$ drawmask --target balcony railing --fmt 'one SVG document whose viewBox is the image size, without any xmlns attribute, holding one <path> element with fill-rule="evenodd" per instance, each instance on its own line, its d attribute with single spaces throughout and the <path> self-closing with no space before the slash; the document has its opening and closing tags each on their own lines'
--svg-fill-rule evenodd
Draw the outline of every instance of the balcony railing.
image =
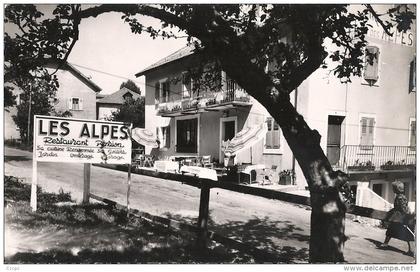
<svg viewBox="0 0 420 272">
<path fill-rule="evenodd" d="M 409 169 L 416 165 L 416 151 L 415 147 L 407 146 L 372 146 L 350 145 L 341 146 L 340 155 L 339 166 L 350 171 L 351 170 L 357 171 L 358 170 L 386 170 Z"/>
<path fill-rule="evenodd" d="M 170 97 L 163 102 L 160 102 L 158 108 L 158 114 L 164 116 L 174 116 L 193 111 L 210 109 L 215 110 L 224 110 L 228 105 L 232 106 L 250 106 L 250 96 L 242 89 L 235 84 L 227 84 L 227 89 L 217 92 L 203 92 L 198 95 L 194 94 L 192 97 L 175 99 Z"/>
</svg>

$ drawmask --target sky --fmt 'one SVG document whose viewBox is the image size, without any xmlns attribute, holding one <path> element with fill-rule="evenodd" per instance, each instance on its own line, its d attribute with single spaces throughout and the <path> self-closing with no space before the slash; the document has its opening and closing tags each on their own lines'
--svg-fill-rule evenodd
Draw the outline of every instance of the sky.
<svg viewBox="0 0 420 272">
<path fill-rule="evenodd" d="M 186 39 L 164 39 L 160 38 L 152 39 L 147 33 L 137 34 L 132 34 L 128 24 L 123 22 L 121 18 L 122 13 L 107 13 L 94 18 L 83 19 L 80 26 L 80 37 L 67 60 L 87 76 L 92 77 L 92 80 L 103 89 L 102 94 L 108 94 L 119 90 L 120 85 L 125 79 L 79 67 L 82 66 L 134 80 L 144 95 L 144 77 L 136 78 L 135 74 L 143 69 L 186 45 Z M 153 18 L 142 16 L 141 21 L 146 25 L 159 26 L 159 21 Z"/>
<path fill-rule="evenodd" d="M 147 33 L 137 34 L 132 33 L 128 24 L 121 19 L 122 13 L 107 13 L 94 18 L 82 19 L 79 29 L 79 39 L 68 58 L 68 62 L 72 64 L 86 76 L 102 88 L 101 94 L 109 94 L 118 91 L 121 83 L 130 79 L 134 81 L 140 88 L 143 96 L 145 91 L 144 77 L 135 78 L 135 74 L 150 65 L 183 47 L 186 45 L 186 38 L 178 39 L 164 39 L 160 38 L 152 39 Z M 159 20 L 150 17 L 142 16 L 137 18 L 146 26 L 160 26 Z M 38 9 L 48 16 L 55 7 L 55 5 L 37 5 Z M 183 32 L 179 36 L 186 36 Z"/>
</svg>

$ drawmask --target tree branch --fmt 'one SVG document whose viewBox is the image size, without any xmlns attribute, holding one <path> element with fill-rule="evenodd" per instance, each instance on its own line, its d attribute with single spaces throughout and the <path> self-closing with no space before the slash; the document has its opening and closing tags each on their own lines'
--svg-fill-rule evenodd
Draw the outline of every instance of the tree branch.
<svg viewBox="0 0 420 272">
<path fill-rule="evenodd" d="M 367 9 L 372 15 L 375 19 L 381 26 L 384 30 L 387 35 L 392 36 L 393 36 L 393 32 L 392 34 L 389 30 L 389 26 L 386 26 L 385 24 L 370 4 L 365 4 L 365 5 Z"/>
<path fill-rule="evenodd" d="M 282 88 L 286 89 L 290 94 L 296 88 L 307 78 L 315 71 L 319 68 L 328 54 L 324 49 L 321 42 L 315 36 L 309 44 L 308 42 L 308 48 L 309 48 L 307 60 L 295 69 L 290 72 L 290 80 L 282 84 Z"/>
<path fill-rule="evenodd" d="M 79 16 L 80 10 L 80 6 L 75 6 L 77 7 L 72 7 L 73 14 L 73 28 L 74 26 L 73 34 L 73 38 L 71 43 L 63 59 L 63 62 L 66 62 L 74 46 L 78 40 L 79 38 L 79 28 L 80 20 L 81 20 Z"/>
<path fill-rule="evenodd" d="M 185 30 L 188 26 L 188 22 L 181 18 L 171 13 L 159 8 L 153 7 L 149 5 L 125 4 L 124 5 L 118 4 L 105 4 L 101 5 L 80 11 L 79 15 L 80 19 L 85 18 L 92 17 L 96 17 L 102 14 L 110 12 L 119 12 L 133 15 L 135 14 L 139 14 L 156 18 L 168 23 L 176 26 L 181 29 Z"/>
</svg>

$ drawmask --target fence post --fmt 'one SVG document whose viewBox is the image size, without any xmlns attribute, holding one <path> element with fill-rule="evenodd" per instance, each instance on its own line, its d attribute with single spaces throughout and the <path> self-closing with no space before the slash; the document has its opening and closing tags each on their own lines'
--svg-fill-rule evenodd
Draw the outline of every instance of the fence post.
<svg viewBox="0 0 420 272">
<path fill-rule="evenodd" d="M 208 223 L 209 215 L 209 207 L 210 187 L 206 184 L 202 184 L 201 189 L 200 199 L 199 214 L 198 223 L 197 244 L 198 248 L 203 249 L 205 249 L 207 245 Z"/>
<path fill-rule="evenodd" d="M 90 192 L 90 188 L 91 170 L 91 164 L 89 163 L 84 163 L 84 177 L 83 196 L 83 204 L 88 204 L 89 202 Z"/>
</svg>

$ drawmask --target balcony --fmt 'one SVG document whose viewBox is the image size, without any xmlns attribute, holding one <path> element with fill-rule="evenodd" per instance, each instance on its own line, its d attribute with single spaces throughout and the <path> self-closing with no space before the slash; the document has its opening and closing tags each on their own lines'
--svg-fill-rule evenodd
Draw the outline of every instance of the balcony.
<svg viewBox="0 0 420 272">
<path fill-rule="evenodd" d="M 338 165 L 339 168 L 349 171 L 371 171 L 404 170 L 410 170 L 414 169 L 416 162 L 416 148 L 411 146 L 371 146 L 349 145 L 341 146 L 340 155 L 340 159 Z"/>
<path fill-rule="evenodd" d="M 249 95 L 235 83 L 229 84 L 229 81 L 226 89 L 218 92 L 210 92 L 210 91 L 198 94 L 194 94 L 192 97 L 184 98 L 173 98 L 169 97 L 159 102 L 158 109 L 158 115 L 165 117 L 172 117 L 184 115 L 193 114 L 210 111 L 222 111 L 230 108 L 239 107 L 248 107 L 252 105 Z"/>
</svg>

